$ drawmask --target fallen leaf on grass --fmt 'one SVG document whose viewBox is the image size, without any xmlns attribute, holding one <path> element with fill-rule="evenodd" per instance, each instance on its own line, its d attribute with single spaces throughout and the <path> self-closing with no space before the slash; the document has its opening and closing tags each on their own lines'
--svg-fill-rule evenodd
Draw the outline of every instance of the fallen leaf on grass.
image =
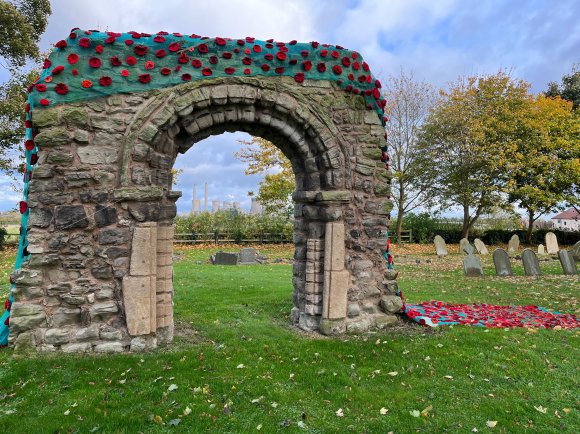
<svg viewBox="0 0 580 434">
<path fill-rule="evenodd" d="M 486 426 L 490 428 L 494 428 L 497 424 L 497 421 L 486 421 Z"/>
<path fill-rule="evenodd" d="M 178 387 L 176 384 L 172 384 L 168 387 L 168 391 L 170 392 L 175 390 L 179 388 Z"/>
<path fill-rule="evenodd" d="M 302 421 L 298 421 L 297 424 L 298 427 L 301 428 L 306 428 L 306 424 Z"/>
<path fill-rule="evenodd" d="M 543 414 L 546 414 L 547 412 L 547 408 L 541 406 L 541 405 L 539 406 L 534 406 L 535 409 L 539 412 Z"/>
<path fill-rule="evenodd" d="M 339 408 L 335 413 L 337 417 L 342 417 L 344 416 L 343 409 L 341 408 Z"/>
<path fill-rule="evenodd" d="M 421 414 L 419 410 L 412 410 L 408 412 L 410 413 L 410 415 L 414 417 L 420 417 Z"/>
<path fill-rule="evenodd" d="M 238 366 L 237 364 L 237 369 L 241 369 L 245 368 L 245 365 L 243 364 L 239 364 Z"/>
<path fill-rule="evenodd" d="M 388 373 L 389 376 L 393 376 L 393 377 L 398 375 L 398 372 L 397 371 L 393 371 Z"/>
<path fill-rule="evenodd" d="M 430 414 L 429 413 L 433 408 L 432 404 L 431 406 L 430 404 L 429 406 L 422 410 L 421 413 L 422 416 L 426 417 Z"/>
<path fill-rule="evenodd" d="M 66 416 L 68 416 L 70 414 L 70 410 L 66 410 L 63 414 Z"/>
<path fill-rule="evenodd" d="M 177 418 L 175 419 L 173 419 L 168 422 L 168 426 L 178 426 L 180 424 L 181 420 L 182 419 Z"/>
<path fill-rule="evenodd" d="M 389 410 L 383 407 L 379 410 L 379 413 L 382 415 L 386 415 L 388 411 Z"/>
<path fill-rule="evenodd" d="M 445 379 L 451 379 L 449 380 L 453 379 L 453 376 L 449 375 L 444 376 Z"/>
</svg>

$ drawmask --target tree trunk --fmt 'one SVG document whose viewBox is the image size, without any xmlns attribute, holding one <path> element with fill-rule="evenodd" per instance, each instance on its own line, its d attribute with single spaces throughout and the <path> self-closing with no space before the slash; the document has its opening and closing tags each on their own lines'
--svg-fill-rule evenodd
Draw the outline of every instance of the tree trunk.
<svg viewBox="0 0 580 434">
<path fill-rule="evenodd" d="M 467 238 L 469 234 L 470 226 L 469 206 L 464 206 L 463 209 L 463 217 L 462 234 L 462 238 Z"/>
<path fill-rule="evenodd" d="M 403 204 L 405 198 L 404 193 L 404 187 L 400 181 L 399 183 L 399 193 L 397 214 L 396 237 L 397 243 L 401 243 L 401 239 L 400 239 L 402 227 L 404 212 L 404 202 Z"/>
<path fill-rule="evenodd" d="M 528 222 L 528 226 L 526 234 L 526 243 L 530 244 L 531 245 L 532 244 L 532 240 L 533 226 L 535 220 L 533 211 L 529 210 L 528 211 L 528 215 L 529 219 Z"/>
</svg>

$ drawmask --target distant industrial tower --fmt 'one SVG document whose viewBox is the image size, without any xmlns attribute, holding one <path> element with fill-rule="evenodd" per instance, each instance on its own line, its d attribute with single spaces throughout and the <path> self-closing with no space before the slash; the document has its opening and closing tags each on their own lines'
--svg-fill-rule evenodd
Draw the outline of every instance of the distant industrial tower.
<svg viewBox="0 0 580 434">
<path fill-rule="evenodd" d="M 262 214 L 262 207 L 260 203 L 256 198 L 252 198 L 250 213 L 252 215 L 258 215 Z"/>
<path fill-rule="evenodd" d="M 193 213 L 198 215 L 201 211 L 201 204 L 199 199 L 197 199 L 197 188 L 195 184 L 193 187 L 192 212 Z"/>
</svg>

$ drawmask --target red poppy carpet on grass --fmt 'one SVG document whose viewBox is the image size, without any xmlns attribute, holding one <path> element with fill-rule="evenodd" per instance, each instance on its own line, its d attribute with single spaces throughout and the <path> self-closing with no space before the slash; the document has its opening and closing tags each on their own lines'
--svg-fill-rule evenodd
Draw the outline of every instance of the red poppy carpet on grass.
<svg viewBox="0 0 580 434">
<path fill-rule="evenodd" d="M 403 311 L 406 316 L 420 324 L 433 327 L 445 325 L 468 325 L 492 328 L 510 328 L 514 327 L 543 328 L 552 328 L 558 326 L 565 328 L 580 328 L 580 321 L 574 315 L 551 312 L 544 308 L 537 306 L 505 306 L 486 304 L 450 304 L 439 301 L 430 301 L 417 304 L 404 304 Z"/>
</svg>

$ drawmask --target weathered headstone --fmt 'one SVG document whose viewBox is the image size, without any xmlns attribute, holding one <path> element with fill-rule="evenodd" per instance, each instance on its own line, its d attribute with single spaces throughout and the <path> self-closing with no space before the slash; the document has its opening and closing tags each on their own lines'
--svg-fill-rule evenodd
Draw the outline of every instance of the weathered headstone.
<svg viewBox="0 0 580 434">
<path fill-rule="evenodd" d="M 546 249 L 548 254 L 554 254 L 558 253 L 559 249 L 559 248 L 556 235 L 552 232 L 549 232 L 545 234 L 545 241 Z"/>
<path fill-rule="evenodd" d="M 483 271 L 481 262 L 479 258 L 472 254 L 468 254 L 470 255 L 465 256 L 463 260 L 464 274 L 469 277 L 478 277 L 483 276 Z"/>
<path fill-rule="evenodd" d="M 459 252 L 465 254 L 470 254 L 465 250 L 467 246 L 471 245 L 470 244 L 467 238 L 463 238 L 460 240 L 459 247 Z"/>
<path fill-rule="evenodd" d="M 579 262 L 580 260 L 580 241 L 578 241 L 573 247 L 571 251 L 573 257 L 576 262 Z"/>
<path fill-rule="evenodd" d="M 448 255 L 448 251 L 444 240 L 441 236 L 437 235 L 434 238 L 434 243 L 436 251 L 437 256 L 446 256 Z"/>
<path fill-rule="evenodd" d="M 487 255 L 490 253 L 489 252 L 484 242 L 478 238 L 477 237 L 474 241 L 474 245 L 475 247 L 477 252 L 482 255 Z"/>
<path fill-rule="evenodd" d="M 520 242 L 519 238 L 517 234 L 514 234 L 510 239 L 508 245 L 508 253 L 517 253 L 517 252 L 519 248 Z"/>
<path fill-rule="evenodd" d="M 229 253 L 220 251 L 211 257 L 211 261 L 213 265 L 238 265 L 239 258 L 238 254 L 234 253 Z"/>
<path fill-rule="evenodd" d="M 467 255 L 472 255 L 476 253 L 476 249 L 475 248 L 471 243 L 467 243 L 463 248 L 463 252 Z"/>
<path fill-rule="evenodd" d="M 257 253 L 256 249 L 252 248 L 243 248 L 240 250 L 239 257 L 239 263 L 242 264 L 256 264 L 257 262 Z"/>
<path fill-rule="evenodd" d="M 497 276 L 512 276 L 513 274 L 510 261 L 509 255 L 506 250 L 499 248 L 493 251 L 493 260 Z"/>
<path fill-rule="evenodd" d="M 545 253 L 545 248 L 543 244 L 540 244 L 538 247 L 538 255 L 544 255 Z"/>
<path fill-rule="evenodd" d="M 578 274 L 576 264 L 573 258 L 572 253 L 566 250 L 559 250 L 558 255 L 564 274 L 569 275 L 574 275 Z"/>
<path fill-rule="evenodd" d="M 521 256 L 523 263 L 525 275 L 530 276 L 535 276 L 540 275 L 540 271 L 539 262 L 535 253 L 530 249 L 524 249 Z"/>
</svg>

